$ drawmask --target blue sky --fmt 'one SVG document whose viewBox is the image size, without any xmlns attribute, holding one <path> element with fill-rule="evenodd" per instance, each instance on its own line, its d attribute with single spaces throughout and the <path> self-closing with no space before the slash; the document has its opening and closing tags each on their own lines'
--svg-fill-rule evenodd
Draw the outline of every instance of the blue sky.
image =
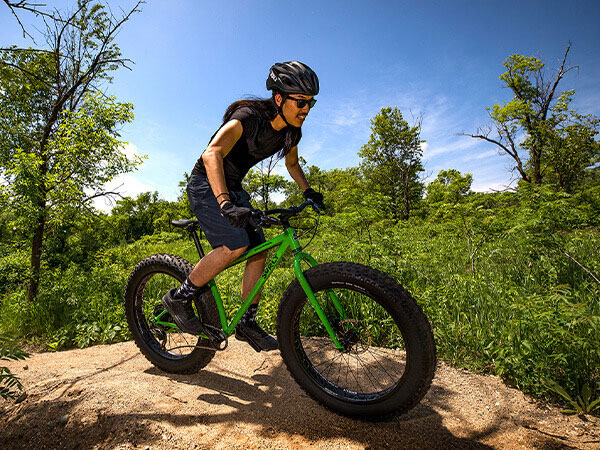
<svg viewBox="0 0 600 450">
<path fill-rule="evenodd" d="M 581 68 L 568 74 L 560 88 L 576 90 L 575 106 L 582 112 L 600 115 L 600 2 L 591 0 L 420 1 L 240 1 L 149 0 L 141 12 L 125 25 L 117 40 L 124 55 L 134 61 L 133 71 L 120 70 L 107 90 L 121 100 L 135 104 L 135 121 L 124 128 L 122 138 L 130 143 L 129 149 L 148 156 L 140 170 L 118 180 L 122 192 L 133 195 L 145 190 L 157 190 L 164 199 L 175 199 L 184 172 L 190 172 L 230 103 L 246 95 L 269 96 L 264 86 L 269 67 L 276 61 L 299 60 L 311 66 L 318 74 L 322 85 L 317 104 L 305 122 L 299 152 L 309 163 L 327 169 L 358 165 L 360 147 L 369 140 L 370 120 L 384 106 L 397 106 L 410 123 L 412 115 L 423 114 L 422 138 L 427 141 L 424 156 L 426 182 L 433 180 L 440 169 L 453 168 L 473 174 L 475 190 L 500 189 L 511 182 L 511 161 L 489 144 L 456 135 L 490 123 L 485 108 L 509 100 L 510 96 L 497 77 L 504 71 L 502 64 L 509 55 L 517 53 L 541 58 L 550 69 L 558 67 L 569 40 L 573 43 L 568 62 Z M 24 44 L 20 28 L 5 8 L 0 7 L 0 45 Z M 132 7 L 133 0 L 108 0 L 113 9 Z M 49 5 L 72 8 L 76 1 L 46 1 Z"/>
</svg>

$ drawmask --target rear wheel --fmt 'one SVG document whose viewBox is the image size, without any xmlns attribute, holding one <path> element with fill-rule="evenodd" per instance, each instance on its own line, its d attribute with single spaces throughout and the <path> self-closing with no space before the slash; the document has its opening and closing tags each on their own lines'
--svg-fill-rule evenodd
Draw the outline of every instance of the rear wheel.
<svg viewBox="0 0 600 450">
<path fill-rule="evenodd" d="M 125 290 L 125 311 L 129 328 L 138 347 L 150 362 L 164 371 L 178 373 L 193 373 L 204 367 L 213 357 L 215 353 L 209 340 L 185 333 L 174 324 L 169 314 L 162 305 L 161 300 L 163 296 L 169 289 L 180 286 L 193 268 L 189 262 L 177 256 L 165 254 L 157 254 L 144 259 L 135 267 L 130 276 Z M 202 322 L 216 327 L 221 327 L 214 299 L 210 292 L 206 292 L 194 302 L 196 312 Z"/>
<path fill-rule="evenodd" d="M 344 350 L 337 349 L 297 280 L 292 282 L 286 291 L 278 313 L 278 338 L 282 356 L 291 374 L 309 395 L 330 409 L 345 415 L 376 419 L 407 411 L 418 403 L 427 392 L 435 372 L 436 358 L 435 346 L 429 322 L 418 305 L 407 291 L 386 275 L 371 268 L 357 264 L 340 262 L 320 265 L 306 271 L 305 275 Z M 344 315 L 339 312 L 332 299 L 332 292 L 340 302 Z"/>
</svg>

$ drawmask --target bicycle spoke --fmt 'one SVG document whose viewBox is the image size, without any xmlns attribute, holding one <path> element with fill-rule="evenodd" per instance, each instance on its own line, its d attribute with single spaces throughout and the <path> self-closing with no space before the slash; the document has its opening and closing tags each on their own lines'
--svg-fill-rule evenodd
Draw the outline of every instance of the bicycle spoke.
<svg viewBox="0 0 600 450">
<path fill-rule="evenodd" d="M 367 377 L 368 379 L 373 380 L 379 385 L 378 387 L 372 380 L 372 383 L 375 389 L 380 389 L 380 387 L 379 386 L 382 386 L 375 377 L 372 373 L 370 369 L 366 366 L 360 358 L 357 358 L 357 361 L 366 369 Z"/>
<path fill-rule="evenodd" d="M 387 370 L 383 365 L 378 358 L 374 357 L 375 362 L 380 366 L 383 372 L 387 375 L 389 379 L 393 381 L 394 379 L 393 377 Z M 369 353 L 372 354 L 369 348 Z"/>
<path fill-rule="evenodd" d="M 315 294 L 345 350 L 337 349 L 309 302 L 305 302 L 299 318 L 298 330 L 305 330 L 298 335 L 301 348 L 307 360 L 323 378 L 321 382 L 333 391 L 354 392 L 354 396 L 369 398 L 374 395 L 385 392 L 399 383 L 406 366 L 405 353 L 386 346 L 403 347 L 402 336 L 394 320 L 385 309 L 372 298 L 363 293 L 348 289 L 336 287 L 335 294 L 345 314 L 344 319 L 339 319 L 339 312 L 334 306 L 326 289 Z"/>
<path fill-rule="evenodd" d="M 165 313 L 161 301 L 162 295 L 170 289 L 179 285 L 179 281 L 167 274 L 158 273 L 154 273 L 142 282 L 139 289 L 137 300 L 140 322 L 145 323 L 148 328 L 157 330 L 151 333 L 156 350 L 165 358 L 183 358 L 189 355 L 194 349 L 196 344 L 193 336 L 188 335 L 177 329 L 169 328 L 156 322 L 155 317 L 160 316 L 160 322 L 171 322 L 169 314 Z"/>
</svg>

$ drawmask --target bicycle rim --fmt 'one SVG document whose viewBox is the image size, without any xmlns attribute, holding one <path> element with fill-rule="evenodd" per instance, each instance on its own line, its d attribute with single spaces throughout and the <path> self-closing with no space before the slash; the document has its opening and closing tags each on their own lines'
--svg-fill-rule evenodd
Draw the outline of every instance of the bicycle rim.
<svg viewBox="0 0 600 450">
<path fill-rule="evenodd" d="M 158 356 L 168 359 L 177 360 L 185 358 L 193 352 L 198 342 L 198 337 L 181 331 L 174 323 L 169 314 L 162 305 L 161 300 L 164 294 L 173 288 L 179 287 L 182 283 L 171 274 L 164 272 L 154 272 L 147 275 L 140 281 L 136 293 L 135 309 L 136 313 L 136 322 L 141 335 L 146 343 Z"/>
<path fill-rule="evenodd" d="M 408 367 L 408 358 L 405 342 L 395 317 L 374 298 L 359 287 L 346 285 L 342 288 L 336 287 L 333 291 L 339 300 L 345 314 L 345 318 L 336 310 L 327 288 L 314 293 L 317 299 L 345 349 L 343 351 L 336 348 L 310 302 L 307 300 L 300 304 L 295 316 L 294 325 L 294 345 L 305 371 L 310 378 L 329 394 L 342 400 L 364 404 L 382 401 L 399 389 Z"/>
</svg>

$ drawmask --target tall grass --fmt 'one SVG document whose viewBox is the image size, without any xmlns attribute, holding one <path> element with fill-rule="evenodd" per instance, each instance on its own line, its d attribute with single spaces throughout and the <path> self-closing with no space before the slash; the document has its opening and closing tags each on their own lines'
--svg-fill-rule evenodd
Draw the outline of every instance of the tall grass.
<svg viewBox="0 0 600 450">
<path fill-rule="evenodd" d="M 339 259 L 355 258 L 357 249 L 362 245 L 371 265 L 389 273 L 414 294 L 432 322 L 440 356 L 456 365 L 500 375 L 515 386 L 535 395 L 548 396 L 556 394 L 549 381 L 555 381 L 575 398 L 586 383 L 600 396 L 600 286 L 582 266 L 594 274 L 600 273 L 600 260 L 597 256 L 600 233 L 594 229 L 577 231 L 561 236 L 560 246 L 543 246 L 536 237 L 524 231 L 500 233 L 483 244 L 472 262 L 465 237 L 448 230 L 446 225 L 420 224 L 416 221 L 406 226 L 372 230 L 379 243 L 374 249 L 366 242 L 356 246 L 340 245 Z M 346 232 L 328 241 L 347 242 L 350 234 Z"/>
<path fill-rule="evenodd" d="M 458 366 L 500 375 L 510 383 L 532 394 L 547 397 L 555 394 L 550 381 L 557 383 L 575 398 L 582 386 L 588 385 L 597 397 L 600 384 L 600 285 L 581 266 L 593 274 L 600 274 L 600 260 L 597 255 L 600 232 L 590 229 L 560 234 L 560 245 L 549 245 L 524 230 L 508 230 L 493 234 L 478 242 L 477 252 L 473 255 L 473 237 L 442 224 L 411 222 L 395 226 L 382 222 L 371 226 L 367 233 L 343 226 L 333 218 L 324 220 L 321 231 L 308 250 L 320 262 L 340 260 L 361 261 L 391 275 L 408 289 L 422 306 L 432 323 L 440 357 Z M 122 306 L 122 298 L 128 275 L 139 260 L 153 253 L 174 253 L 196 262 L 197 256 L 192 243 L 177 234 L 163 233 L 97 253 L 89 270 L 73 265 L 60 272 L 46 271 L 38 301 L 33 304 L 27 302 L 24 282 L 19 285 L 18 270 L 26 270 L 25 255 L 0 257 L 0 268 L 8 274 L 2 287 L 3 299 L 0 308 L 0 332 L 11 332 L 39 339 L 54 349 L 129 339 Z M 257 321 L 269 331 L 274 333 L 276 312 L 281 295 L 293 277 L 289 256 L 276 269 L 264 290 Z M 229 315 L 241 304 L 240 283 L 243 267 L 239 266 L 219 276 L 218 281 Z"/>
</svg>

